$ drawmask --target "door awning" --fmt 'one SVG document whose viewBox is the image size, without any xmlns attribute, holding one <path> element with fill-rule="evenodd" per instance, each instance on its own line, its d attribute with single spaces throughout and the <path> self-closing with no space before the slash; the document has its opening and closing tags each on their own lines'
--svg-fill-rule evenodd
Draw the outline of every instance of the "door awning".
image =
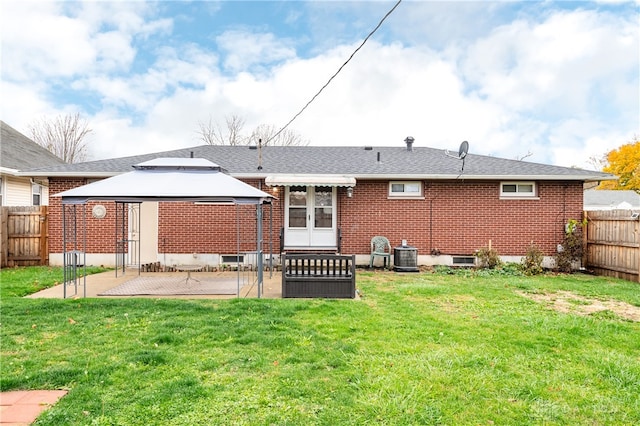
<svg viewBox="0 0 640 426">
<path fill-rule="evenodd" d="M 356 185 L 356 178 L 342 175 L 315 175 L 293 174 L 278 174 L 276 175 L 268 175 L 265 180 L 266 186 L 341 186 L 352 187 Z"/>
</svg>

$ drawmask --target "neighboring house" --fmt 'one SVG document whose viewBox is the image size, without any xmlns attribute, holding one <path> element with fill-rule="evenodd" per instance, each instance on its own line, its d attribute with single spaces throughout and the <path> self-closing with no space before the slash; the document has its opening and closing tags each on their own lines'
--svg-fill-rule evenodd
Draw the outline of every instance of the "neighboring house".
<svg viewBox="0 0 640 426">
<path fill-rule="evenodd" d="M 631 190 L 586 190 L 584 193 L 584 211 L 609 210 L 631 210 L 640 211 L 640 194 Z"/>
<path fill-rule="evenodd" d="M 48 181 L 46 176 L 40 176 L 36 178 L 22 172 L 24 170 L 65 164 L 64 161 L 5 123 L 0 120 L 0 206 L 35 206 L 48 204 Z"/>
<path fill-rule="evenodd" d="M 415 147 L 410 143 L 393 147 L 293 147 L 203 146 L 138 156 L 55 166 L 31 171 L 32 175 L 49 178 L 51 195 L 100 179 L 131 171 L 133 165 L 161 157 L 203 158 L 219 165 L 231 175 L 275 196 L 274 204 L 264 209 L 263 244 L 265 252 L 337 252 L 356 255 L 357 264 L 368 264 L 371 238 L 377 235 L 386 236 L 395 248 L 403 241 L 417 250 L 419 264 L 465 264 L 478 249 L 491 246 L 506 260 L 519 261 L 533 243 L 548 257 L 552 256 L 562 238 L 567 221 L 583 217 L 583 183 L 615 178 L 605 173 L 469 154 L 462 160 L 441 149 Z M 159 262 L 164 264 L 201 263 L 218 265 L 226 262 L 227 255 L 255 249 L 255 244 L 238 243 L 238 207 L 202 205 L 183 202 L 145 202 L 140 206 L 142 259 L 129 259 L 135 263 Z M 113 265 L 115 256 L 115 203 L 90 202 L 87 207 L 87 263 Z M 62 264 L 62 212 L 60 199 L 52 195 L 50 211 L 50 259 L 53 264 Z M 256 211 L 241 211 L 243 238 L 249 240 L 254 235 Z"/>
</svg>

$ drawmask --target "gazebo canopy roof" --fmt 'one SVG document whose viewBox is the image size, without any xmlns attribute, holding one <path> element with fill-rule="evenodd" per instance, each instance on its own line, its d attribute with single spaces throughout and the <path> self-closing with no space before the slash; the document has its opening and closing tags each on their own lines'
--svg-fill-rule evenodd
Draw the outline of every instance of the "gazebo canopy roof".
<svg viewBox="0 0 640 426">
<path fill-rule="evenodd" d="M 103 200 L 125 202 L 164 201 L 185 201 L 227 204 L 260 204 L 274 197 L 225 173 L 217 164 L 203 158 L 159 158 L 134 165 L 133 171 L 95 182 L 53 195 L 62 198 L 62 204 L 83 204 L 92 200 Z"/>
</svg>

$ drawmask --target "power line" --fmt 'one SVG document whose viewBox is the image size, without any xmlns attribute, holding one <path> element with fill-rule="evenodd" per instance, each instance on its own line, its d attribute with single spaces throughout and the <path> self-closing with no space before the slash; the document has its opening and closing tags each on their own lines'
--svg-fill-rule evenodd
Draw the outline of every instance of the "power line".
<svg viewBox="0 0 640 426">
<path fill-rule="evenodd" d="M 323 91 L 342 70 L 351 60 L 355 55 L 365 44 L 372 35 L 380 28 L 383 23 L 394 11 L 400 4 L 403 0 L 398 0 L 394 6 L 388 11 L 376 26 L 365 38 L 362 42 L 352 53 L 344 63 L 339 68 L 320 89 L 304 106 L 300 111 L 296 114 L 277 132 L 264 143 L 265 145 L 269 142 L 277 137 L 299 116 L 304 112 L 307 108 Z"/>
</svg>

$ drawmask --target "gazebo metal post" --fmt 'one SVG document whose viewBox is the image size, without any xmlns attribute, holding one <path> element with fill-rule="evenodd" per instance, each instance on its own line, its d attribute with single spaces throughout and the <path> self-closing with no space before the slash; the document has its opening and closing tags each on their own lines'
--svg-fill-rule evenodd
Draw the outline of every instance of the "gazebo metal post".
<svg viewBox="0 0 640 426">
<path fill-rule="evenodd" d="M 86 268 L 87 261 L 86 263 L 87 241 L 87 229 L 86 208 L 86 204 L 82 204 L 83 228 L 83 237 L 82 254 L 83 258 L 82 262 L 83 268 L 83 297 L 86 298 L 86 275 L 87 277 Z"/>
<path fill-rule="evenodd" d="M 83 217 L 82 225 L 83 229 L 82 240 L 82 250 L 79 250 L 78 242 L 77 221 L 77 204 L 70 205 L 62 203 L 63 239 L 63 298 L 67 298 L 67 287 L 72 281 L 74 288 L 74 295 L 78 295 L 78 263 L 82 260 L 83 274 L 83 296 L 86 297 L 86 243 L 87 239 L 86 220 L 86 206 L 84 203 L 82 211 Z M 72 222 L 68 215 L 71 216 L 72 211 Z M 68 240 L 72 232 L 73 237 Z M 71 250 L 67 250 L 68 246 L 71 246 Z M 82 259 L 79 258 L 82 253 Z"/>
<path fill-rule="evenodd" d="M 141 266 L 142 261 L 141 256 L 141 252 L 142 230 L 141 225 L 142 209 L 142 202 L 138 203 L 138 240 L 137 244 L 138 250 L 138 275 L 142 274 L 141 273 Z"/>
<path fill-rule="evenodd" d="M 240 246 L 240 231 L 239 206 L 236 202 L 235 206 L 236 210 L 236 263 L 237 269 L 236 267 L 237 277 L 237 297 L 240 298 L 240 270 L 239 266 Z"/>
<path fill-rule="evenodd" d="M 263 281 L 263 267 L 262 244 L 262 203 L 256 204 L 257 214 L 257 239 L 256 244 L 257 260 L 257 264 L 258 272 L 257 270 L 258 284 L 258 298 L 261 298 L 262 289 Z"/>
<path fill-rule="evenodd" d="M 269 229 L 269 262 L 270 280 L 273 276 L 273 204 L 271 201 L 269 204 L 270 208 Z"/>
<path fill-rule="evenodd" d="M 62 249 L 63 253 L 63 298 L 67 299 L 66 298 L 66 288 L 68 279 L 67 272 L 67 232 L 66 227 L 67 229 L 66 214 L 66 205 L 62 203 L 62 207 L 63 235 L 63 245 Z"/>
</svg>

